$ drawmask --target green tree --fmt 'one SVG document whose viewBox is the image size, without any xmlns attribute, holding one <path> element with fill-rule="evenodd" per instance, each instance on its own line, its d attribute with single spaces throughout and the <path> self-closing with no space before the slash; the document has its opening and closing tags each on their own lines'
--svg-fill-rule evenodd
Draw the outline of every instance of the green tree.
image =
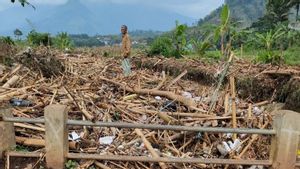
<svg viewBox="0 0 300 169">
<path fill-rule="evenodd" d="M 30 45 L 39 46 L 39 45 L 50 46 L 52 45 L 52 39 L 49 33 L 39 33 L 34 30 L 33 30 L 28 34 L 27 39 L 27 40 Z"/>
<path fill-rule="evenodd" d="M 286 33 L 281 29 L 283 28 L 280 28 L 276 30 L 271 30 L 266 33 L 256 33 L 255 36 L 256 34 L 256 39 L 258 43 L 265 47 L 268 51 L 272 50 L 274 47 L 275 42 L 282 36 Z"/>
<path fill-rule="evenodd" d="M 184 53 L 187 42 L 186 35 L 187 25 L 183 24 L 179 24 L 178 20 L 177 22 L 176 20 L 176 26 L 174 32 L 173 31 L 173 36 L 175 48 L 175 57 L 181 57 Z"/>
<path fill-rule="evenodd" d="M 14 34 L 19 40 L 20 38 L 23 34 L 21 30 L 17 29 L 14 30 Z"/>
<path fill-rule="evenodd" d="M 225 35 L 229 32 L 230 24 L 230 11 L 228 5 L 224 5 L 222 9 L 220 19 L 221 17 L 221 22 L 220 26 L 216 29 L 215 34 L 215 39 L 216 43 L 221 37 L 221 53 L 224 54 L 225 50 Z"/>
<path fill-rule="evenodd" d="M 72 42 L 67 32 L 62 32 L 58 34 L 54 40 L 54 43 L 55 47 L 56 47 L 62 50 L 66 49 L 70 49 L 72 46 Z"/>
</svg>

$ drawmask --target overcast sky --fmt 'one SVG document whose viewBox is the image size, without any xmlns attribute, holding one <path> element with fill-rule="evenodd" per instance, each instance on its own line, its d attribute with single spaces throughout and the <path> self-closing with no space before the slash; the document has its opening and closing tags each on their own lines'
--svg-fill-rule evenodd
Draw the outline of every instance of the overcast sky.
<svg viewBox="0 0 300 169">
<path fill-rule="evenodd" d="M 208 12 L 213 10 L 221 5 L 224 1 L 225 0 L 81 0 L 82 2 L 95 3 L 99 3 L 108 2 L 120 4 L 134 4 L 149 5 L 156 6 L 176 12 L 183 15 L 198 19 L 202 16 L 207 14 Z M 27 0 L 36 6 L 37 8 L 39 4 L 43 4 L 58 5 L 66 3 L 69 0 Z M 0 0 L 0 11 L 6 9 L 10 7 L 12 7 L 12 5 L 9 0 Z"/>
</svg>

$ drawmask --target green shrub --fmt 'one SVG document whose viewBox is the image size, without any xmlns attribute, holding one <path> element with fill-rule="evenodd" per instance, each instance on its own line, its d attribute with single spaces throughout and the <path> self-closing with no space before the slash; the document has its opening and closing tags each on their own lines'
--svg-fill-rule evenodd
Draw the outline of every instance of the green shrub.
<svg viewBox="0 0 300 169">
<path fill-rule="evenodd" d="M 170 38 L 166 37 L 158 37 L 158 38 L 154 40 L 150 47 L 150 51 L 147 53 L 151 56 L 158 55 L 162 55 L 166 57 L 170 57 L 175 56 L 176 58 L 176 51 L 172 43 L 172 40 Z"/>
<path fill-rule="evenodd" d="M 71 49 L 73 45 L 72 46 L 72 42 L 68 34 L 69 33 L 63 32 L 61 33 L 60 33 L 55 37 L 54 42 L 54 46 L 59 49 L 63 50 L 67 49 Z"/>
<path fill-rule="evenodd" d="M 68 160 L 68 163 L 67 161 L 65 165 L 66 169 L 76 169 L 78 167 L 78 163 L 77 162 L 72 160 Z"/>
<path fill-rule="evenodd" d="M 0 42 L 5 44 L 8 45 L 15 45 L 15 43 L 13 39 L 9 36 L 5 37 L 0 37 Z"/>
<path fill-rule="evenodd" d="M 257 59 L 256 57 L 256 61 L 264 63 L 281 64 L 284 60 L 284 58 L 280 52 L 276 51 L 273 51 L 265 50 L 258 53 Z"/>
<path fill-rule="evenodd" d="M 27 40 L 30 45 L 37 46 L 42 45 L 47 46 L 51 46 L 52 44 L 52 38 L 51 38 L 49 33 L 39 33 L 34 30 L 30 32 L 27 37 Z"/>
</svg>

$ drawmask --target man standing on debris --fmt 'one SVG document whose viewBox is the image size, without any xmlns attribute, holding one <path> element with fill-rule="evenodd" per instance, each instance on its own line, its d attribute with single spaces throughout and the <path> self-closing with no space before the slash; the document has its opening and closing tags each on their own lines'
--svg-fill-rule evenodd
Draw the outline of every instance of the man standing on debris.
<svg viewBox="0 0 300 169">
<path fill-rule="evenodd" d="M 131 72 L 131 65 L 129 59 L 129 58 L 131 51 L 131 43 L 128 33 L 128 27 L 126 25 L 122 25 L 121 29 L 122 37 L 122 52 L 121 50 L 122 54 L 123 58 L 124 58 L 122 62 L 122 66 L 125 76 L 128 76 Z"/>
</svg>

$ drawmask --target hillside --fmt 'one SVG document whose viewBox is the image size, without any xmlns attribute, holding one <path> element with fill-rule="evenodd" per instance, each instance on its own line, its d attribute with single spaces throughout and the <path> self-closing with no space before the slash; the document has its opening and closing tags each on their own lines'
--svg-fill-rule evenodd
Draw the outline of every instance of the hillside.
<svg viewBox="0 0 300 169">
<path fill-rule="evenodd" d="M 259 18 L 263 16 L 265 11 L 266 1 L 264 0 L 228 0 L 224 1 L 229 5 L 231 11 L 231 15 L 234 20 L 240 22 L 242 27 L 246 27 L 249 26 Z M 199 21 L 199 25 L 206 23 L 210 23 L 217 24 L 219 21 L 221 9 L 221 7 L 220 7 L 214 11 L 209 15 Z"/>
</svg>

